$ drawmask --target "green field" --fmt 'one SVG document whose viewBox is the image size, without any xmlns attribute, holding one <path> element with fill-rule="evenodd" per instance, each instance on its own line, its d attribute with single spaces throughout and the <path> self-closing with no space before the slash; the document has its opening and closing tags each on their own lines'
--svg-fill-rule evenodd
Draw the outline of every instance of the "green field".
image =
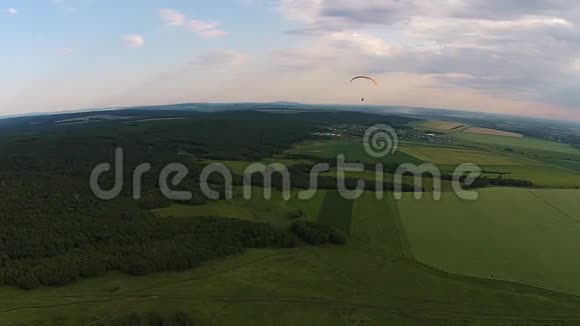
<svg viewBox="0 0 580 326">
<path fill-rule="evenodd" d="M 302 201 L 297 199 L 297 192 L 293 192 L 291 200 L 287 202 L 282 200 L 282 194 L 274 189 L 272 192 L 272 196 L 271 200 L 264 200 L 264 188 L 252 187 L 252 195 L 250 199 L 244 199 L 242 195 L 242 187 L 234 187 L 234 198 L 230 200 L 225 200 L 211 201 L 204 205 L 195 206 L 178 204 L 174 204 L 165 208 L 153 209 L 152 212 L 158 216 L 166 218 L 175 217 L 208 217 L 206 216 L 237 218 L 257 222 L 269 223 L 276 226 L 284 228 L 289 226 L 291 221 L 287 218 L 291 209 L 300 208 L 304 209 L 306 215 L 311 216 L 314 220 L 318 215 L 319 206 L 324 196 L 326 191 L 319 191 L 315 197 L 308 201 Z"/>
<path fill-rule="evenodd" d="M 363 196 L 355 201 L 352 214 L 354 222 L 352 228 L 351 239 L 358 247 L 363 248 L 367 252 L 382 256 L 396 258 L 412 258 L 413 256 L 406 234 L 401 222 L 398 206 L 391 193 L 382 200 L 377 200 L 374 194 L 366 192 Z"/>
<path fill-rule="evenodd" d="M 531 162 L 511 156 L 499 154 L 493 152 L 477 150 L 472 150 L 449 148 L 418 146 L 408 146 L 399 148 L 401 151 L 413 156 L 420 160 L 436 164 L 453 165 L 459 165 L 465 163 L 470 163 L 482 165 L 528 165 L 532 164 Z"/>
<path fill-rule="evenodd" d="M 460 129 L 464 129 L 468 127 L 468 126 L 463 123 L 450 121 L 425 121 L 423 122 L 417 123 L 415 126 L 420 129 L 424 130 L 447 131 L 455 130 Z"/>
<path fill-rule="evenodd" d="M 510 173 L 504 176 L 507 178 L 529 180 L 539 187 L 552 188 L 562 188 L 567 189 L 580 187 L 580 173 L 551 166 L 481 166 L 481 169 L 485 171 Z M 484 175 L 494 177 L 498 175 L 484 173 Z"/>
<path fill-rule="evenodd" d="M 574 160 L 568 160 L 549 158 L 539 158 L 535 157 L 533 158 L 545 164 L 558 167 L 572 171 L 574 171 L 580 173 L 580 161 Z"/>
<path fill-rule="evenodd" d="M 574 258 L 580 245 L 580 200 L 580 192 L 572 190 L 535 190 L 497 188 L 481 190 L 479 201 L 463 201 L 451 194 L 444 194 L 442 201 L 434 201 L 428 198 L 418 201 L 409 196 L 405 196 L 399 205 L 402 222 L 407 232 L 414 255 L 418 260 L 435 267 L 452 273 L 520 282 L 563 292 L 580 294 L 580 261 Z"/>
<path fill-rule="evenodd" d="M 313 198 L 306 200 L 302 200 L 298 198 L 298 191 L 293 192 L 290 200 L 286 202 L 282 202 L 281 205 L 288 208 L 293 209 L 298 209 L 302 210 L 304 214 L 304 218 L 310 221 L 317 221 L 321 210 L 322 204 L 326 197 L 328 190 L 318 190 Z"/>
<path fill-rule="evenodd" d="M 319 213 L 318 222 L 322 224 L 332 226 L 350 235 L 352 220 L 353 200 L 349 200 L 342 197 L 338 191 L 329 191 L 326 195 Z"/>
<path fill-rule="evenodd" d="M 566 154 L 580 155 L 580 150 L 577 149 L 568 145 L 546 140 L 527 137 L 520 138 L 491 135 L 485 135 L 462 132 L 457 132 L 452 134 L 454 137 L 461 141 L 477 144 L 481 144 L 496 147 L 511 148 L 517 150 L 521 150 L 533 152 L 539 151 L 540 152 L 548 152 Z"/>
<path fill-rule="evenodd" d="M 290 154 L 300 154 L 324 158 L 335 158 L 340 154 L 345 155 L 346 161 L 357 161 L 373 163 L 383 162 L 384 163 L 390 162 L 401 163 L 411 163 L 420 164 L 422 161 L 401 151 L 396 152 L 383 158 L 378 159 L 371 156 L 366 152 L 362 143 L 355 142 L 335 141 L 326 141 L 324 142 L 319 141 L 315 142 L 306 142 L 298 144 L 292 149 L 287 152 Z"/>
<path fill-rule="evenodd" d="M 204 217 L 211 216 L 237 218 L 247 220 L 255 220 L 254 215 L 250 212 L 237 205 L 231 201 L 219 200 L 221 201 L 212 201 L 204 205 L 196 206 L 177 204 L 173 204 L 168 207 L 164 208 L 153 209 L 152 212 L 159 217 L 165 217 L 169 218 L 174 217 Z"/>
</svg>

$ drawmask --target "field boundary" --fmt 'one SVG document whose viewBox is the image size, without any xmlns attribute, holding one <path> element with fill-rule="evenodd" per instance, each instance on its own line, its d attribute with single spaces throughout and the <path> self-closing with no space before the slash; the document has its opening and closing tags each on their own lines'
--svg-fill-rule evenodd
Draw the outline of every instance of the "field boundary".
<svg viewBox="0 0 580 326">
<path fill-rule="evenodd" d="M 539 194 L 535 192 L 531 189 L 528 189 L 528 191 L 540 200 L 558 212 L 567 217 L 575 223 L 580 225 L 580 221 L 571 216 L 544 198 Z"/>
<path fill-rule="evenodd" d="M 393 214 L 391 219 L 398 235 L 402 254 L 404 258 L 405 257 L 414 260 L 416 260 L 415 256 L 414 256 L 411 244 L 403 224 L 401 219 L 401 215 L 399 211 L 397 203 L 393 200 L 389 200 L 389 211 Z"/>
</svg>

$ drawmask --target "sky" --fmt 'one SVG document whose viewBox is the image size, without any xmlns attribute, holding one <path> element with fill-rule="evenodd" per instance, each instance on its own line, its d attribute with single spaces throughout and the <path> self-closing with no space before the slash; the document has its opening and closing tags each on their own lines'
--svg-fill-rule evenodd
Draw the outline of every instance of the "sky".
<svg viewBox="0 0 580 326">
<path fill-rule="evenodd" d="M 285 101 L 313 103 L 359 105 L 362 97 L 366 104 L 446 108 L 580 121 L 580 0 L 199 0 L 0 0 L 0 115 L 141 105 L 150 105 L 192 102 L 264 102 Z M 360 80 L 348 83 L 355 75 L 369 75 L 378 80 L 379 86 Z"/>
</svg>

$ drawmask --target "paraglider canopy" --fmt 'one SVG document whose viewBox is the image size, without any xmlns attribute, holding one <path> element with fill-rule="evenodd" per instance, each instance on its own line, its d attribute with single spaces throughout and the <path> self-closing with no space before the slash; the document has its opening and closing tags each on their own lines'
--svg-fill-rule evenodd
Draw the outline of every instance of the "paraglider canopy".
<svg viewBox="0 0 580 326">
<path fill-rule="evenodd" d="M 374 79 L 370 77 L 366 76 L 364 76 L 360 75 L 362 76 L 357 76 L 353 78 L 352 78 L 350 82 L 352 83 L 354 81 L 358 79 L 365 79 L 371 81 L 376 85 L 374 86 L 378 86 L 378 82 Z"/>
</svg>

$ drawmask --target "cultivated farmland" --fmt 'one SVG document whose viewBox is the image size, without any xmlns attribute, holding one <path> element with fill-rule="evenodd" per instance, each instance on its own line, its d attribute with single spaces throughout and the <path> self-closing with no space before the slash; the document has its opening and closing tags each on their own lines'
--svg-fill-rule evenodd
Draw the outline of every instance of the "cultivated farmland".
<svg viewBox="0 0 580 326">
<path fill-rule="evenodd" d="M 493 135 L 511 137 L 513 137 L 520 138 L 524 136 L 521 134 L 499 130 L 487 128 L 471 127 L 465 130 L 464 131 L 464 132 L 484 135 Z"/>
<path fill-rule="evenodd" d="M 444 194 L 442 201 L 435 201 L 427 197 L 420 201 L 406 195 L 399 205 L 402 222 L 408 235 L 412 250 L 416 259 L 426 264 L 448 272 L 485 278 L 519 282 L 568 293 L 580 294 L 580 262 L 576 257 L 580 242 L 580 201 L 573 199 L 580 197 L 580 192 L 573 190 L 538 190 L 495 188 L 480 190 L 480 199 L 476 201 L 462 201 L 452 194 Z"/>
<path fill-rule="evenodd" d="M 482 170 L 490 172 L 491 173 L 484 172 L 483 176 L 495 177 L 500 176 L 492 172 L 500 172 L 507 173 L 502 176 L 507 178 L 528 180 L 534 183 L 535 186 L 549 188 L 564 188 L 562 189 L 576 188 L 580 187 L 580 173 L 567 169 L 544 165 L 546 166 L 481 166 Z"/>
<path fill-rule="evenodd" d="M 445 148 L 429 146 L 405 146 L 400 148 L 401 151 L 413 156 L 420 160 L 436 164 L 451 165 L 457 165 L 465 163 L 471 163 L 483 165 L 530 165 L 529 161 L 524 160 L 507 155 L 500 154 L 487 151 L 466 149 Z"/>
<path fill-rule="evenodd" d="M 445 121 L 425 121 L 427 122 L 422 122 L 417 124 L 417 127 L 421 129 L 429 130 L 442 131 L 448 131 L 461 129 L 465 127 L 466 127 L 465 124 L 459 122 Z"/>
<path fill-rule="evenodd" d="M 319 214 L 318 221 L 319 223 L 331 226 L 348 234 L 350 233 L 352 220 L 353 200 L 345 199 L 336 191 L 329 191 L 326 195 Z"/>
<path fill-rule="evenodd" d="M 340 154 L 345 155 L 346 161 L 357 161 L 373 163 L 383 162 L 384 163 L 390 162 L 399 163 L 412 163 L 419 164 L 423 162 L 412 155 L 399 151 L 380 159 L 372 157 L 366 152 L 362 143 L 352 142 L 326 141 L 328 142 L 305 142 L 297 145 L 292 149 L 287 152 L 291 154 L 300 154 L 324 158 L 335 158 Z"/>
<path fill-rule="evenodd" d="M 545 152 L 550 152 L 564 154 L 571 154 L 578 155 L 580 154 L 580 150 L 565 144 L 546 140 L 527 137 L 520 138 L 491 135 L 485 135 L 461 132 L 453 133 L 453 137 L 454 137 L 461 141 L 473 144 L 486 145 L 501 148 L 510 148 L 516 150 L 520 150 L 527 151 L 532 153 L 536 151 Z"/>
</svg>

